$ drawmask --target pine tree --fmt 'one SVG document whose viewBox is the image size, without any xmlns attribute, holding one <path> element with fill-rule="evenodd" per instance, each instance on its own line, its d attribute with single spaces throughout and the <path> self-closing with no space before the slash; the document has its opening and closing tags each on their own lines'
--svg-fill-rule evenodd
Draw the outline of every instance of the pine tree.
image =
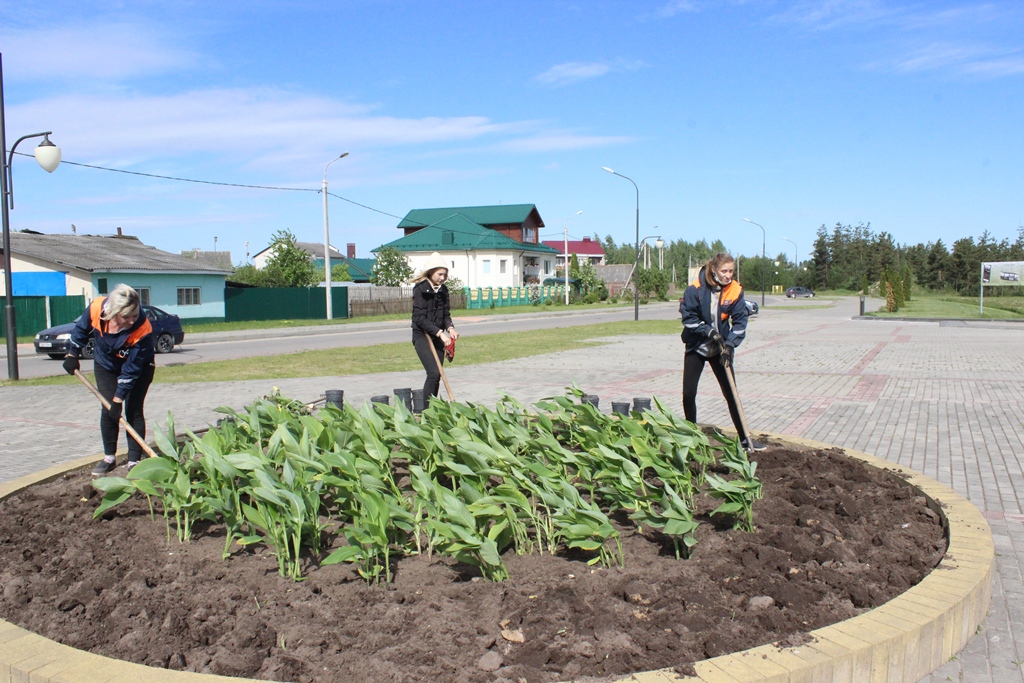
<svg viewBox="0 0 1024 683">
<path fill-rule="evenodd" d="M 886 301 L 886 310 L 891 313 L 897 312 L 898 310 L 893 286 L 891 282 L 885 281 Z"/>
<path fill-rule="evenodd" d="M 909 264 L 904 261 L 901 277 L 903 288 L 903 296 L 905 301 L 911 300 L 912 276 Z"/>
</svg>

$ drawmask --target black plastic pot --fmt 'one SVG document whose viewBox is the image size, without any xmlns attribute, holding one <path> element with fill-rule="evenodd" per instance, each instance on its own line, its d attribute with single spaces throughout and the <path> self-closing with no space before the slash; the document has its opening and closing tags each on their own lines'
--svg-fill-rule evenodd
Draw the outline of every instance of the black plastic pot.
<svg viewBox="0 0 1024 683">
<path fill-rule="evenodd" d="M 633 398 L 633 412 L 640 412 L 644 410 L 650 410 L 652 405 L 651 399 L 647 398 Z"/>
<path fill-rule="evenodd" d="M 611 405 L 613 414 L 629 415 L 630 411 L 630 402 L 617 402 L 613 401 Z"/>
<path fill-rule="evenodd" d="M 343 408 L 344 402 L 344 390 L 327 390 L 324 392 L 326 404 L 340 409 Z"/>
<path fill-rule="evenodd" d="M 599 404 L 599 395 L 583 394 L 581 398 L 581 402 L 588 403 L 598 410 Z"/>
<path fill-rule="evenodd" d="M 389 404 L 389 395 L 377 395 L 370 398 L 371 403 L 381 403 L 387 405 Z"/>
<path fill-rule="evenodd" d="M 396 406 L 398 401 L 402 401 L 405 405 L 406 409 L 411 411 L 413 410 L 412 397 L 413 390 L 410 388 L 400 388 L 392 390 L 396 398 Z"/>
<path fill-rule="evenodd" d="M 422 413 L 426 406 L 426 399 L 424 395 L 424 391 L 421 389 L 414 389 L 411 393 L 412 413 Z"/>
</svg>

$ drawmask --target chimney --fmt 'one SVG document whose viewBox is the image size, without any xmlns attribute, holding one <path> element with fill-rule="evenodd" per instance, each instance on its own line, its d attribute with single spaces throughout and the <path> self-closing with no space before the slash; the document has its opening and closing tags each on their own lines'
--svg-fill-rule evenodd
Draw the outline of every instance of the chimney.
<svg viewBox="0 0 1024 683">
<path fill-rule="evenodd" d="M 77 233 L 75 224 L 71 224 L 71 230 L 73 235 L 76 235 Z"/>
<path fill-rule="evenodd" d="M 356 247 L 355 243 L 347 243 L 347 258 L 352 259 L 356 257 Z"/>
<path fill-rule="evenodd" d="M 123 236 L 122 228 L 121 227 L 117 227 L 117 236 Z"/>
<path fill-rule="evenodd" d="M 583 237 L 582 240 L 582 242 L 587 243 L 591 242 L 591 238 L 589 237 Z"/>
</svg>

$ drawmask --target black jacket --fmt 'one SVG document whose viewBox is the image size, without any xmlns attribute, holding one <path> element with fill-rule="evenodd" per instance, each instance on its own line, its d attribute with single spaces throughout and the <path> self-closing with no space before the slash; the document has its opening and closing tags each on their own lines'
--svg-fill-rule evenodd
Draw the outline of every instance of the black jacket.
<svg viewBox="0 0 1024 683">
<path fill-rule="evenodd" d="M 684 327 L 682 338 L 688 352 L 695 351 L 709 339 L 712 329 L 719 332 L 725 344 L 734 348 L 740 345 L 745 335 L 748 317 L 742 286 L 735 280 L 722 289 L 709 287 L 706 278 L 707 268 L 701 268 L 693 282 L 686 288 L 680 307 Z M 711 300 L 714 295 L 719 297 L 717 321 L 711 319 Z"/>
<path fill-rule="evenodd" d="M 154 365 L 154 343 L 151 324 L 144 312 L 140 310 L 138 318 L 130 328 L 114 334 L 106 332 L 107 323 L 100 319 L 104 297 L 95 299 L 77 320 L 71 336 L 71 355 L 78 357 L 91 336 L 94 340 L 94 364 L 118 376 L 115 397 L 125 400 L 139 377 L 148 366 Z"/>
<path fill-rule="evenodd" d="M 448 289 L 445 285 L 441 286 L 436 293 L 428 280 L 423 280 L 416 284 L 413 290 L 413 302 L 412 321 L 413 339 L 418 334 L 424 334 L 434 338 L 440 330 L 446 330 L 454 325 L 450 316 L 450 302 Z"/>
</svg>

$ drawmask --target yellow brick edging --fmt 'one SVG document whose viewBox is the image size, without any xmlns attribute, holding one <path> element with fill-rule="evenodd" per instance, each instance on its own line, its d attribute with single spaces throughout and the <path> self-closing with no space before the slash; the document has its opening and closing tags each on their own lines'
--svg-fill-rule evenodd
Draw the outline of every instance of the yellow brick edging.
<svg viewBox="0 0 1024 683">
<path fill-rule="evenodd" d="M 892 464 L 868 454 L 844 449 L 846 454 L 878 470 L 891 472 L 918 490 L 941 519 L 950 539 L 947 551 L 939 565 L 918 584 L 882 606 L 848 620 L 810 632 L 811 642 L 799 647 L 783 648 L 767 645 L 695 663 L 696 677 L 683 677 L 670 669 L 635 673 L 620 680 L 634 683 L 803 683 L 819 681 L 838 683 L 917 683 L 960 651 L 982 625 L 991 599 L 991 585 L 995 559 L 994 541 L 987 521 L 973 504 L 942 484 L 922 474 Z M 133 683 L 140 681 L 159 683 L 257 683 L 252 680 L 153 668 L 77 650 L 0 620 L 0 683 Z M 0 501 L 25 487 L 59 478 L 65 473 L 94 464 L 100 457 L 91 456 L 56 466 L 0 485 Z M 817 449 L 837 448 L 829 444 L 781 435 L 771 435 L 775 441 Z"/>
</svg>

